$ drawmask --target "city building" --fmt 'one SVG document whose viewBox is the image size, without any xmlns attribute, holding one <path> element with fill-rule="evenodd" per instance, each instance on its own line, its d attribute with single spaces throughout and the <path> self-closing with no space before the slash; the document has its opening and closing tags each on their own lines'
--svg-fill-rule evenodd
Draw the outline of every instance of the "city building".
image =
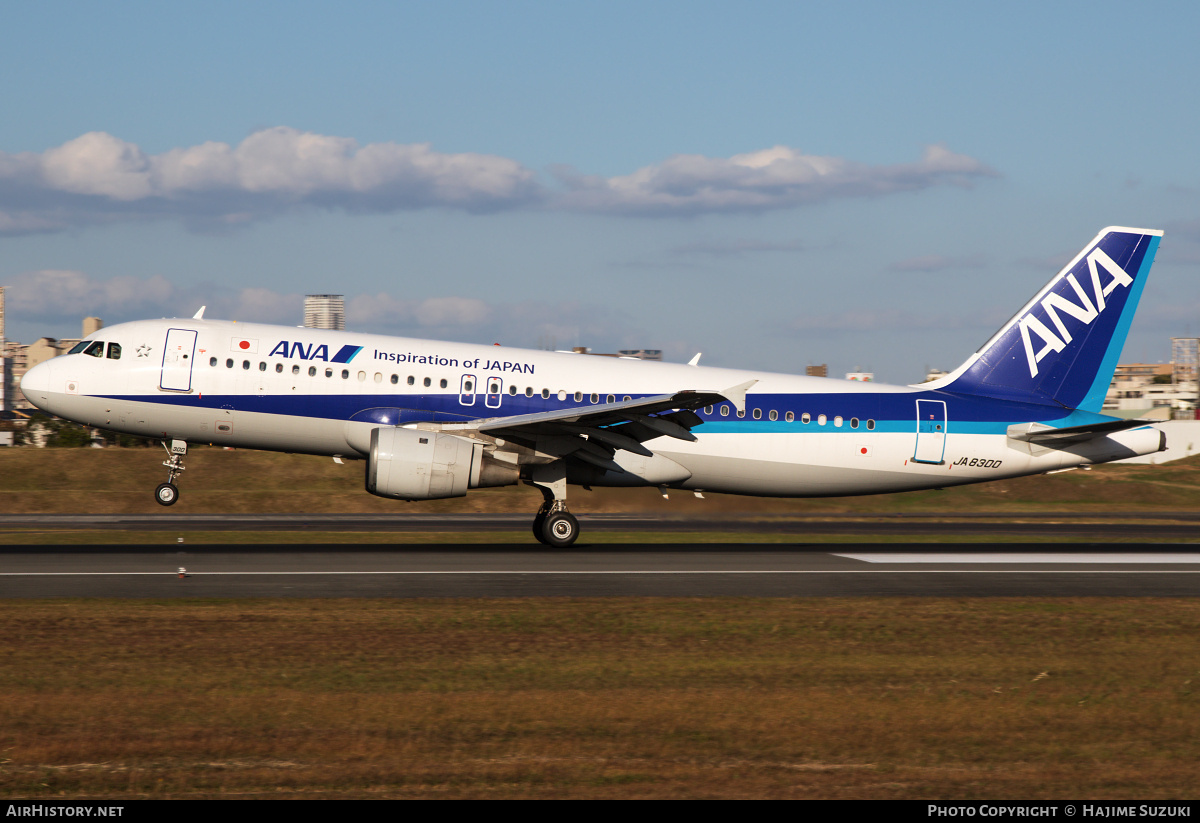
<svg viewBox="0 0 1200 823">
<path fill-rule="evenodd" d="M 344 295 L 336 294 L 320 294 L 318 295 L 306 295 L 304 301 L 304 328 L 335 330 L 345 330 Z"/>
<path fill-rule="evenodd" d="M 589 347 L 581 346 L 575 346 L 570 351 L 577 354 L 586 354 L 596 356 L 615 357 L 646 360 L 657 361 L 662 361 L 662 350 L 652 349 L 626 349 L 613 353 L 607 353 L 593 352 Z"/>
<path fill-rule="evenodd" d="M 1186 360 L 1181 363 L 1130 363 L 1117 366 L 1103 405 L 1104 413 L 1127 417 L 1194 418 L 1200 393 L 1195 376 L 1195 361 L 1189 364 Z M 1173 352 L 1175 340 L 1195 340 L 1188 338 L 1173 338 Z M 1183 351 L 1186 358 L 1186 346 Z"/>
</svg>

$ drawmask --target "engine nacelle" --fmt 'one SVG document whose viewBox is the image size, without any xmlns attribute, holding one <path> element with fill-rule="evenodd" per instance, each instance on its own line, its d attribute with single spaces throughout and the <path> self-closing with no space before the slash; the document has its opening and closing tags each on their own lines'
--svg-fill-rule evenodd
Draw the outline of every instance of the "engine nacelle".
<svg viewBox="0 0 1200 823">
<path fill-rule="evenodd" d="M 469 488 L 473 463 L 482 459 L 482 448 L 468 439 L 434 432 L 392 427 L 379 427 L 372 430 L 366 477 L 366 491 L 379 496 L 409 500 L 434 499 L 464 496 Z"/>
<path fill-rule="evenodd" d="M 378 427 L 371 431 L 365 486 L 369 493 L 384 497 L 408 500 L 436 499 L 465 496 L 469 488 L 506 485 L 518 482 L 517 467 L 503 465 L 484 454 L 484 444 L 466 438 L 434 432 L 395 427 Z"/>
</svg>

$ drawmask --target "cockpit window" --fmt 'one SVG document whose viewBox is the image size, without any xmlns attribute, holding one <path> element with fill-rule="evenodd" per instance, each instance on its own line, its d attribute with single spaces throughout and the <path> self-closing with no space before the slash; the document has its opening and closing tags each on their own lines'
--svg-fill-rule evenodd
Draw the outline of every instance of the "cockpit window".
<svg viewBox="0 0 1200 823">
<path fill-rule="evenodd" d="M 104 343 L 101 341 L 96 341 L 87 346 L 82 353 L 95 357 L 103 357 L 104 353 Z"/>
<path fill-rule="evenodd" d="M 108 345 L 107 354 L 107 359 L 120 359 L 122 350 L 120 344 L 110 342 Z"/>
<path fill-rule="evenodd" d="M 75 354 L 81 352 L 89 345 L 90 341 L 85 340 L 79 342 L 69 350 L 68 354 Z"/>
</svg>

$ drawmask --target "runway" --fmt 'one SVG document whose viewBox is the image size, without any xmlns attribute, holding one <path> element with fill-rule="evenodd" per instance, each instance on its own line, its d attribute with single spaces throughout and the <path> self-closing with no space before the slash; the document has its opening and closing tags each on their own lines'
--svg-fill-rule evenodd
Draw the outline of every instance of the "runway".
<svg viewBox="0 0 1200 823">
<path fill-rule="evenodd" d="M 989 544 L 847 543 L 768 545 L 753 543 L 664 545 L 657 543 L 551 550 L 516 543 L 490 545 L 388 546 L 307 544 L 258 546 L 190 545 L 183 547 L 65 546 L 0 546 L 0 597 L 238 598 L 259 597 L 553 597 L 716 596 L 811 597 L 832 596 L 992 597 L 1001 596 L 1200 596 L 1200 548 L 1193 544 L 1101 544 Z"/>
<path fill-rule="evenodd" d="M 579 515 L 584 539 L 590 533 L 622 531 L 669 532 L 750 532 L 768 534 L 794 534 L 799 541 L 809 534 L 861 536 L 865 539 L 919 535 L 1005 536 L 1032 539 L 1050 537 L 1086 540 L 1150 540 L 1195 539 L 1200 536 L 1200 512 L 1101 513 L 1041 512 L 1006 514 L 949 511 L 943 512 L 868 514 L 836 513 L 722 515 L 711 517 L 667 517 L 654 515 L 601 513 Z M 168 512 L 151 514 L 0 514 L 0 529 L 192 532 L 196 531 L 431 532 L 444 533 L 491 531 L 527 535 L 533 513 L 511 514 L 460 513 L 423 514 L 194 514 Z"/>
</svg>

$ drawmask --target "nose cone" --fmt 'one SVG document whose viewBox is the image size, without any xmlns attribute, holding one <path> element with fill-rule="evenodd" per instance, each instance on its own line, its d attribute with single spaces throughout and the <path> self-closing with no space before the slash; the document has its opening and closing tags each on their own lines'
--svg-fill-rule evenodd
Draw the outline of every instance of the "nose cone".
<svg viewBox="0 0 1200 823">
<path fill-rule="evenodd" d="M 46 405 L 50 402 L 54 387 L 53 376 L 55 364 L 51 360 L 36 365 L 22 376 L 20 387 L 27 400 L 36 407 L 44 411 L 49 411 Z"/>
</svg>

